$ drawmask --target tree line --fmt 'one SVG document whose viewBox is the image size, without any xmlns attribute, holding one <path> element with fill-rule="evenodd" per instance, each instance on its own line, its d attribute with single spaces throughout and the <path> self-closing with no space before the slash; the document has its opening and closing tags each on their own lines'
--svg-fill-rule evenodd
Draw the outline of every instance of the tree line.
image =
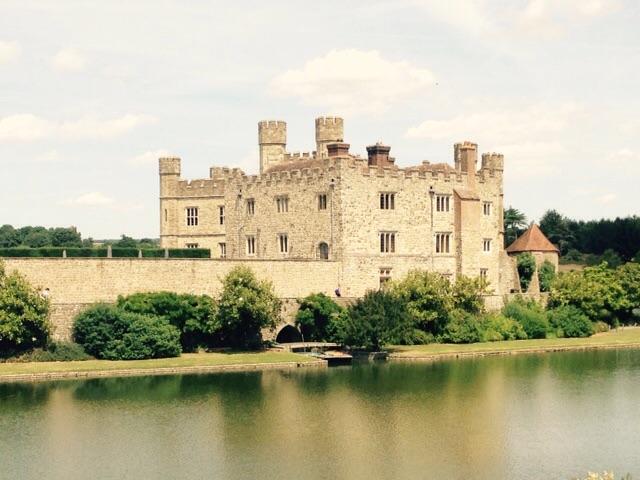
<svg viewBox="0 0 640 480">
<path fill-rule="evenodd" d="M 623 263 L 640 257 L 640 217 L 634 215 L 623 218 L 591 220 L 575 220 L 563 215 L 553 208 L 546 211 L 539 221 L 540 228 L 553 244 L 557 246 L 565 260 L 592 264 L 596 264 L 603 260 L 615 267 Z M 512 206 L 504 210 L 505 246 L 510 244 L 525 231 L 528 226 L 526 215 Z"/>
<path fill-rule="evenodd" d="M 83 239 L 80 232 L 74 227 L 58 227 L 48 228 L 41 226 L 27 226 L 16 228 L 11 225 L 5 224 L 0 227 L 0 248 L 34 248 L 55 247 L 78 248 L 82 247 L 89 248 L 95 246 L 95 242 L 91 237 Z M 123 234 L 119 240 L 106 240 L 99 243 L 108 244 L 120 248 L 153 248 L 157 247 L 157 240 L 145 238 L 138 240 Z"/>
</svg>

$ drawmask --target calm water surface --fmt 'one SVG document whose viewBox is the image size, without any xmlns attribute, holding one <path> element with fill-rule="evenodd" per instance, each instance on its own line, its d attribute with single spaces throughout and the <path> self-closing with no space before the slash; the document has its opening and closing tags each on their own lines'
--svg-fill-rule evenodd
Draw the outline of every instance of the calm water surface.
<svg viewBox="0 0 640 480">
<path fill-rule="evenodd" d="M 519 479 L 568 478 L 594 470 L 612 469 L 619 474 L 630 472 L 640 479 L 640 350 L 619 350 L 473 359 L 434 363 L 378 363 L 336 368 L 326 371 L 308 370 L 108 379 L 31 384 L 0 385 L 0 479 L 360 479 Z"/>
</svg>

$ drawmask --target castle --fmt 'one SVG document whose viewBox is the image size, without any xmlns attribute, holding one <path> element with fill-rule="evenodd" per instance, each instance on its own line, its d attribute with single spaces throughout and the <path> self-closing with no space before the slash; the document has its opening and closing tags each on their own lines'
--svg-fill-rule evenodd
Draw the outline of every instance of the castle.
<svg viewBox="0 0 640 480">
<path fill-rule="evenodd" d="M 336 277 L 332 280 L 336 290 L 324 293 L 356 297 L 416 268 L 438 272 L 451 278 L 461 275 L 486 278 L 495 294 L 508 293 L 514 284 L 513 265 L 503 248 L 503 155 L 495 153 L 483 153 L 479 166 L 477 145 L 469 142 L 455 143 L 453 164 L 424 162 L 403 169 L 397 166 L 388 146 L 378 143 L 368 146 L 366 158 L 350 153 L 350 145 L 344 142 L 344 121 L 337 117 L 320 117 L 315 120 L 316 151 L 308 153 L 287 153 L 287 127 L 284 121 L 262 121 L 258 123 L 259 175 L 248 175 L 236 168 L 211 167 L 208 179 L 181 180 L 181 158 L 159 158 L 161 246 L 167 248 L 210 248 L 213 258 L 252 262 L 310 262 L 309 275 L 319 261 L 337 263 Z"/>
</svg>

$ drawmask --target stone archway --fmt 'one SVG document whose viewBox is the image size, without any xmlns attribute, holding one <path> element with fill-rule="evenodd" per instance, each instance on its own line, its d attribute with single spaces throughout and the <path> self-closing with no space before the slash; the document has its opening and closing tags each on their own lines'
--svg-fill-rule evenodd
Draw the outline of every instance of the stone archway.
<svg viewBox="0 0 640 480">
<path fill-rule="evenodd" d="M 302 336 L 299 330 L 295 327 L 287 324 L 279 331 L 275 339 L 277 343 L 289 343 L 302 342 Z"/>
</svg>

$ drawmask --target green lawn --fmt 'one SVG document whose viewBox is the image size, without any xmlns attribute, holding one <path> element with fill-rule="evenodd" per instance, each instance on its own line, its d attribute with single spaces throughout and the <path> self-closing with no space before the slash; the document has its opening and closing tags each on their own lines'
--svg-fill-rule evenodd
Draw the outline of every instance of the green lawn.
<svg viewBox="0 0 640 480">
<path fill-rule="evenodd" d="M 568 348 L 578 348 L 602 346 L 631 345 L 637 344 L 640 348 L 640 327 L 626 327 L 626 328 L 598 334 L 587 338 L 571 338 L 524 340 L 467 344 L 438 344 L 403 346 L 396 346 L 389 348 L 393 358 L 412 357 L 416 358 L 421 357 L 427 358 L 442 355 L 484 353 L 545 349 Z"/>
<path fill-rule="evenodd" d="M 288 362 L 307 362 L 316 360 L 312 357 L 286 352 L 266 351 L 264 352 L 230 353 L 206 353 L 184 354 L 180 357 L 160 359 L 120 361 L 94 360 L 65 362 L 4 363 L 0 363 L 0 378 L 5 375 L 26 374 L 38 374 L 58 372 L 76 372 L 149 369 L 189 367 L 202 367 L 247 364 L 264 364 Z"/>
</svg>

